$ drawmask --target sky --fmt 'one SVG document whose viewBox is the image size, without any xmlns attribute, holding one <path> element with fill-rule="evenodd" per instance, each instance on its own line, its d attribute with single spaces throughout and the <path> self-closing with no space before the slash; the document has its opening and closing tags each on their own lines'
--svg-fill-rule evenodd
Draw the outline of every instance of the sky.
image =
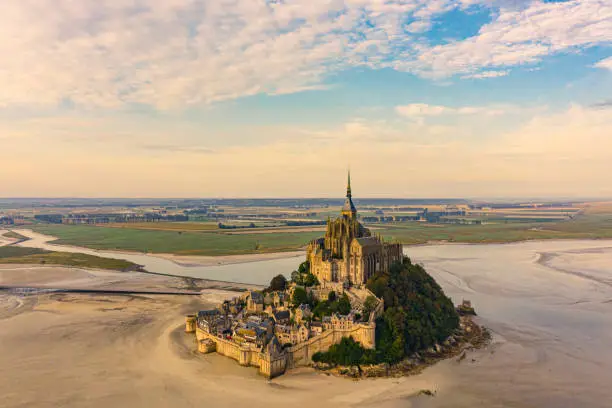
<svg viewBox="0 0 612 408">
<path fill-rule="evenodd" d="M 612 197 L 612 0 L 537 1 L 512 0 L 2 0 L 0 24 L 0 197 L 342 197 L 348 167 L 351 171 L 354 197 L 380 197 Z"/>
</svg>

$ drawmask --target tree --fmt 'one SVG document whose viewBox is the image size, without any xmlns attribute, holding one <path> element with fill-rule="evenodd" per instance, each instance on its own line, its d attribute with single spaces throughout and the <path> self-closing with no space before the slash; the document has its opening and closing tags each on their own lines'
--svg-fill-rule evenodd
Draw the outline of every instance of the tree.
<svg viewBox="0 0 612 408">
<path fill-rule="evenodd" d="M 371 296 L 368 296 L 364 302 L 363 315 L 366 320 L 370 318 L 369 317 L 371 313 L 376 307 L 378 303 L 378 301 L 375 297 Z"/>
<path fill-rule="evenodd" d="M 459 318 L 451 300 L 446 296 L 441 288 L 422 266 L 412 264 L 409 258 L 405 258 L 403 262 L 394 264 L 390 269 L 389 273 L 379 273 L 370 278 L 367 283 L 367 287 L 377 296 L 384 299 L 384 314 L 376 320 L 376 331 L 377 359 L 391 363 L 396 362 L 408 354 L 428 347 L 447 338 L 459 325 Z"/>
<path fill-rule="evenodd" d="M 299 287 L 296 287 L 293 293 L 292 300 L 291 300 L 294 307 L 297 307 L 302 304 L 307 304 L 309 299 L 305 289 L 301 287 L 297 286 Z"/>
<path fill-rule="evenodd" d="M 337 298 L 336 292 L 332 290 L 331 290 L 328 295 L 328 301 L 330 302 L 334 302 Z"/>
<path fill-rule="evenodd" d="M 305 261 L 301 263 L 298 268 L 298 272 L 301 274 L 304 274 L 309 273 L 310 269 L 309 261 Z"/>
<path fill-rule="evenodd" d="M 310 273 L 309 273 L 303 278 L 303 282 L 304 286 L 308 287 L 317 286 L 319 285 L 319 282 L 316 276 Z"/>
<path fill-rule="evenodd" d="M 339 314 L 345 315 L 349 314 L 351 310 L 351 306 L 350 301 L 347 294 L 345 292 L 340 298 L 338 302 L 338 306 L 337 310 Z"/>
<path fill-rule="evenodd" d="M 318 352 L 312 355 L 313 361 L 336 365 L 353 366 L 355 365 L 360 368 L 360 364 L 363 364 L 364 358 L 367 352 L 360 343 L 355 341 L 352 337 L 343 337 L 339 343 L 330 346 L 327 352 Z"/>
<path fill-rule="evenodd" d="M 296 284 L 298 285 L 302 285 L 303 284 L 302 280 L 301 275 L 297 270 L 294 270 L 291 274 L 291 281 Z"/>
<path fill-rule="evenodd" d="M 272 279 L 270 283 L 269 289 L 272 291 L 284 291 L 286 288 L 287 284 L 287 280 L 281 273 L 273 278 Z"/>
</svg>

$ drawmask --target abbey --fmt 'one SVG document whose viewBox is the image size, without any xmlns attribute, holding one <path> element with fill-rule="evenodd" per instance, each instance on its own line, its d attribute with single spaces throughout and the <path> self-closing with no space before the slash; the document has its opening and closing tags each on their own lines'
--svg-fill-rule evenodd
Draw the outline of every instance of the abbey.
<svg viewBox="0 0 612 408">
<path fill-rule="evenodd" d="M 401 262 L 403 256 L 401 244 L 384 242 L 381 236 L 375 236 L 357 220 L 357 211 L 353 203 L 350 182 L 350 174 L 349 172 L 346 199 L 340 217 L 334 220 L 328 220 L 326 233 L 324 237 L 312 241 L 307 247 L 307 259 L 310 264 L 310 270 L 323 285 L 327 282 L 336 282 L 360 287 L 366 283 L 369 277 L 378 272 L 387 272 L 394 262 Z"/>
</svg>

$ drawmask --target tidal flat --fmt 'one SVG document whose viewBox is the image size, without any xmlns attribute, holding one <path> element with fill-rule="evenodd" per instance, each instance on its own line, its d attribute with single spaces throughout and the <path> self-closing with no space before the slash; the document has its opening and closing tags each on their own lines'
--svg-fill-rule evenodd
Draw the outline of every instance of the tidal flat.
<svg viewBox="0 0 612 408">
<path fill-rule="evenodd" d="M 430 245 L 405 248 L 405 254 L 425 266 L 455 303 L 470 299 L 478 312 L 478 322 L 491 330 L 494 339 L 487 348 L 468 352 L 464 359 L 454 358 L 440 362 L 416 376 L 354 381 L 318 373 L 310 369 L 297 370 L 271 381 L 259 377 L 254 369 L 240 367 L 233 361 L 217 355 L 198 356 L 191 338 L 182 333 L 183 313 L 215 303 L 234 293 L 207 289 L 201 297 L 49 294 L 33 297 L 18 297 L 3 293 L 0 306 L 0 343 L 6 352 L 0 353 L 0 392 L 3 407 L 110 406 L 160 407 L 175 405 L 285 407 L 288 401 L 297 406 L 410 407 L 609 407 L 612 396 L 609 374 L 612 370 L 612 283 L 612 241 L 546 241 L 496 245 Z M 25 273 L 29 284 L 35 284 L 42 272 Z M 62 270 L 55 267 L 53 274 L 45 277 L 46 281 L 62 278 Z M 244 264 L 253 269 L 267 268 L 267 261 Z M 19 283 L 20 273 L 14 270 L 10 274 L 11 283 Z M 165 278 L 151 275 L 156 287 L 163 286 Z M 80 279 L 71 268 L 65 279 Z M 138 275 L 142 285 L 151 285 L 146 276 Z"/>
</svg>

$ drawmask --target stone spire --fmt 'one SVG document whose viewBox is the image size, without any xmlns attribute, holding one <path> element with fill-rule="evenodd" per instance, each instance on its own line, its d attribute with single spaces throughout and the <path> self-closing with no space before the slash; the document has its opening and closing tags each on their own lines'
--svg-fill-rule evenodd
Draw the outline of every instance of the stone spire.
<svg viewBox="0 0 612 408">
<path fill-rule="evenodd" d="M 348 175 L 347 190 L 345 202 L 341 212 L 342 214 L 351 218 L 356 218 L 356 209 L 352 201 L 352 197 L 350 181 L 350 171 L 349 169 Z"/>
<path fill-rule="evenodd" d="M 347 191 L 346 196 L 347 198 L 351 198 L 352 197 L 351 190 L 350 170 L 348 170 L 348 176 Z"/>
</svg>

